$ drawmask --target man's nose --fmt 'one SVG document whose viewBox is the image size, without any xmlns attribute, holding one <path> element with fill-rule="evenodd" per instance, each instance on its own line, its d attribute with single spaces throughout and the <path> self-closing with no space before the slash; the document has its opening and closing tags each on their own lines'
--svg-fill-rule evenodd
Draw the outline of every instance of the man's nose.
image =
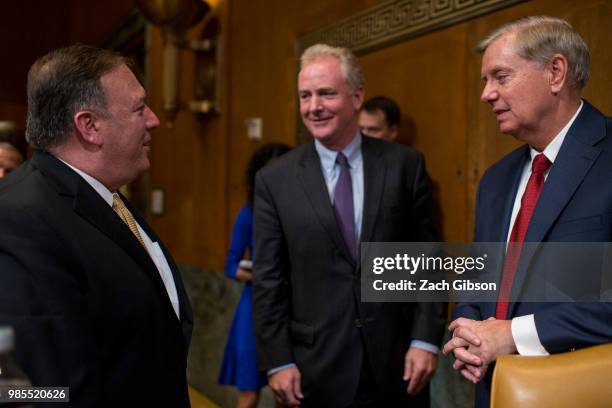
<svg viewBox="0 0 612 408">
<path fill-rule="evenodd" d="M 498 92 L 490 82 L 488 82 L 484 87 L 480 97 L 481 101 L 488 103 L 495 100 L 498 96 Z"/>
<path fill-rule="evenodd" d="M 311 97 L 310 102 L 309 110 L 312 112 L 320 111 L 322 109 L 321 104 L 321 98 L 315 95 L 316 96 Z"/>
<path fill-rule="evenodd" d="M 146 125 L 147 129 L 152 129 L 158 127 L 160 123 L 159 119 L 155 113 L 147 106 L 146 108 L 148 115 Z"/>
</svg>

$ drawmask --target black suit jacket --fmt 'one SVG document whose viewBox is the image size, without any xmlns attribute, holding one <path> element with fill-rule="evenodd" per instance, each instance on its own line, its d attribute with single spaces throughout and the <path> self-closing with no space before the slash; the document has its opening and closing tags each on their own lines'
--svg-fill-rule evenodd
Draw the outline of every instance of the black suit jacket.
<svg viewBox="0 0 612 408">
<path fill-rule="evenodd" d="M 180 304 L 180 321 L 174 312 L 158 271 L 148 254 L 113 210 L 88 183 L 62 162 L 47 153 L 35 152 L 33 158 L 0 183 L 0 325 L 12 325 L 16 331 L 15 358 L 36 386 L 70 386 L 70 406 L 87 407 L 184 407 L 189 406 L 186 377 L 186 358 L 192 327 L 192 312 L 176 265 L 155 234 L 133 208 L 129 209 L 152 240 L 160 244 L 172 270 Z"/>
<path fill-rule="evenodd" d="M 404 355 L 412 338 L 435 344 L 440 343 L 445 321 L 445 310 L 442 304 L 360 303 L 360 267 L 352 258 L 338 228 L 314 143 L 309 142 L 278 159 L 257 174 L 254 219 L 254 268 L 253 281 L 255 330 L 261 369 L 268 370 L 292 362 L 296 363 L 302 375 L 303 406 L 347 406 L 355 396 L 363 358 L 368 358 L 377 384 L 386 393 L 405 393 L 405 385 L 402 381 Z M 364 199 L 361 241 L 436 241 L 430 190 L 423 158 L 419 153 L 403 146 L 363 136 L 362 148 L 364 172 Z"/>
</svg>

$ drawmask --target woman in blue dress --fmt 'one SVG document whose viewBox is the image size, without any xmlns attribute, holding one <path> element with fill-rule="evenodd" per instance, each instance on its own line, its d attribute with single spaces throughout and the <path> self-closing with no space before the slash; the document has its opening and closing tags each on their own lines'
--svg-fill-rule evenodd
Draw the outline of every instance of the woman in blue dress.
<svg viewBox="0 0 612 408">
<path fill-rule="evenodd" d="M 268 383 L 266 373 L 258 370 L 252 315 L 252 307 L 251 262 L 243 259 L 248 249 L 249 261 L 252 257 L 253 241 L 253 205 L 255 174 L 270 161 L 290 150 L 289 146 L 276 143 L 269 143 L 258 149 L 250 159 L 247 169 L 247 204 L 241 208 L 232 230 L 231 242 L 226 261 L 225 273 L 228 277 L 245 283 L 233 320 L 226 345 L 219 378 L 219 384 L 236 386 L 240 392 L 237 404 L 238 408 L 256 407 L 259 397 L 259 390 Z"/>
</svg>

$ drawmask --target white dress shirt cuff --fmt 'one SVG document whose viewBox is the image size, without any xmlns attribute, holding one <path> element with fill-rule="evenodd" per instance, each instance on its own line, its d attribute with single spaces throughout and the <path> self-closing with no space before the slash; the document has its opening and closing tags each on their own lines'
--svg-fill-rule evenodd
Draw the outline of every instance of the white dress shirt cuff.
<svg viewBox="0 0 612 408">
<path fill-rule="evenodd" d="M 538 335 L 533 314 L 513 318 L 511 322 L 511 331 L 517 350 L 520 355 L 537 356 L 550 355 L 548 353 L 541 343 Z"/>
<path fill-rule="evenodd" d="M 294 363 L 291 363 L 277 367 L 274 368 L 267 371 L 267 375 L 269 376 L 284 369 L 292 367 L 297 365 Z"/>
<path fill-rule="evenodd" d="M 412 340 L 409 347 L 413 347 L 421 349 L 427 351 L 431 353 L 436 354 L 439 352 L 439 347 L 427 342 L 419 340 Z"/>
</svg>

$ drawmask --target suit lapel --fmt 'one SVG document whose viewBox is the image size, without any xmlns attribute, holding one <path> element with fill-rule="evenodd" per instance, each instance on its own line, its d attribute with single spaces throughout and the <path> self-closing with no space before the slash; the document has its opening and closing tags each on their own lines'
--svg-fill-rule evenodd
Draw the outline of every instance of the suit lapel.
<svg viewBox="0 0 612 408">
<path fill-rule="evenodd" d="M 370 241 L 373 235 L 377 219 L 380 213 L 380 203 L 382 198 L 387 168 L 387 164 L 382 155 L 382 151 L 379 145 L 371 143 L 371 139 L 363 136 L 362 141 L 363 171 L 364 183 L 364 195 L 362 225 L 361 234 L 359 242 L 366 242 Z"/>
<path fill-rule="evenodd" d="M 602 114 L 584 100 L 583 109 L 572 125 L 567 134 L 547 178 L 531 220 L 524 241 L 536 243 L 535 245 L 528 245 L 523 248 L 519 265 L 518 265 L 512 290 L 515 295 L 521 292 L 532 259 L 540 243 L 544 241 L 547 235 L 583 180 L 601 152 L 599 148 L 592 146 L 605 136 L 605 120 Z M 529 273 L 537 273 L 536 270 Z"/>
<path fill-rule="evenodd" d="M 510 225 L 514 203 L 517 192 L 519 186 L 523 168 L 529 157 L 529 146 L 523 146 L 514 152 L 510 157 L 504 169 L 501 168 L 502 178 L 495 186 L 497 189 L 489 206 L 483 210 L 489 214 L 489 220 L 491 228 L 492 234 L 488 240 L 491 242 L 506 242 L 509 234 Z M 499 222 L 499 214 L 504 214 L 502 222 Z"/>
<path fill-rule="evenodd" d="M 49 179 L 55 186 L 59 194 L 73 198 L 73 208 L 76 213 L 103 233 L 129 256 L 151 280 L 161 296 L 167 300 L 168 311 L 175 315 L 164 285 L 156 266 L 148 253 L 137 240 L 129 229 L 114 212 L 111 208 L 90 185 L 71 169 L 52 155 L 37 151 L 34 155 L 32 161 Z M 146 224 L 141 219 L 136 218 L 141 227 Z M 139 217 L 133 208 L 129 207 L 135 217 Z M 126 199 L 126 205 L 130 206 Z"/>
<path fill-rule="evenodd" d="M 135 262 L 148 272 L 153 270 L 157 271 L 156 267 L 148 253 L 136 239 L 127 226 L 116 215 L 110 206 L 108 206 L 101 198 L 85 181 L 81 181 L 74 199 L 74 209 L 76 213 L 93 225 L 99 230 L 106 235 L 127 253 Z M 128 201 L 123 198 L 124 202 Z"/>
<path fill-rule="evenodd" d="M 337 247 L 346 259 L 353 264 L 355 263 L 341 235 L 331 203 L 323 174 L 321 168 L 320 160 L 315 148 L 313 140 L 306 147 L 299 163 L 298 172 L 298 177 L 304 189 L 309 202 L 323 227 Z"/>
<path fill-rule="evenodd" d="M 185 322 L 192 323 L 193 319 L 191 306 L 180 274 L 180 271 L 174 260 L 163 243 L 144 219 L 140 216 L 139 212 L 135 210 L 127 200 L 123 200 L 126 204 L 138 223 L 143 229 L 152 241 L 158 243 L 167 261 L 172 273 L 175 286 L 176 287 L 180 310 L 179 314 L 181 322 Z"/>
<path fill-rule="evenodd" d="M 167 304 L 172 309 L 166 290 L 157 268 L 148 252 L 141 245 L 129 229 L 114 212 L 108 204 L 102 200 L 98 193 L 93 190 L 84 180 L 81 180 L 77 193 L 74 199 L 74 209 L 77 214 L 90 223 L 107 236 L 131 258 L 142 269 L 152 282 L 162 297 L 168 298 Z"/>
</svg>

